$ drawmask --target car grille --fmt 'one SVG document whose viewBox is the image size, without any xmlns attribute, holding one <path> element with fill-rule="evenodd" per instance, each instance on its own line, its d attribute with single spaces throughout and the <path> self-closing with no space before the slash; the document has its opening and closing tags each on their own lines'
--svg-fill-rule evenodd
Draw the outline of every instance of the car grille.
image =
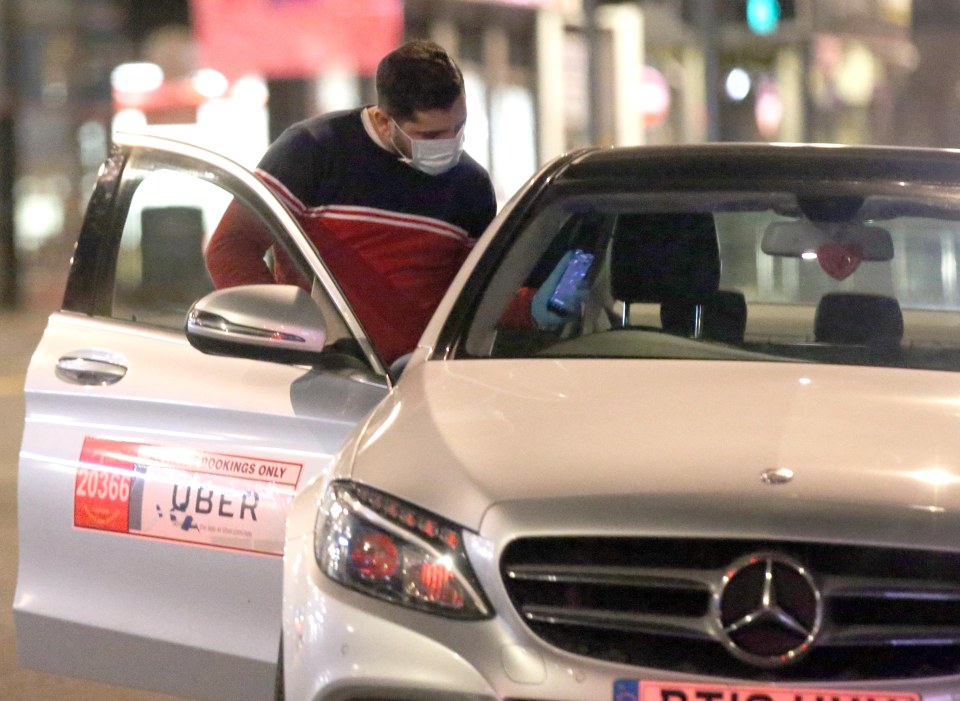
<svg viewBox="0 0 960 701">
<path fill-rule="evenodd" d="M 931 677 L 960 674 L 960 553 L 809 543 L 699 539 L 530 538 L 511 542 L 501 558 L 501 572 L 508 594 L 523 620 L 537 636 L 562 650 L 591 658 L 677 672 L 763 681 L 800 680 L 836 681 Z M 790 665 L 765 668 L 733 656 L 724 645 L 711 604 L 733 562 L 755 553 L 778 553 L 806 566 L 821 595 L 823 616 L 820 631 L 809 652 Z"/>
</svg>

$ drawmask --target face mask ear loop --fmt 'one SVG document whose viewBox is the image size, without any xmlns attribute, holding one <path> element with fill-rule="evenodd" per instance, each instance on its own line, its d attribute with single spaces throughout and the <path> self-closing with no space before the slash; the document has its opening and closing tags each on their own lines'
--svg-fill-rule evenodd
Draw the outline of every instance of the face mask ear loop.
<svg viewBox="0 0 960 701">
<path fill-rule="evenodd" d="M 408 164 L 412 162 L 412 156 L 414 148 L 414 139 L 403 130 L 392 116 L 390 119 L 397 131 L 401 134 L 408 140 L 411 156 L 409 157 L 404 155 L 403 151 L 396 144 L 392 139 L 390 142 L 391 146 L 396 150 L 401 161 Z"/>
</svg>

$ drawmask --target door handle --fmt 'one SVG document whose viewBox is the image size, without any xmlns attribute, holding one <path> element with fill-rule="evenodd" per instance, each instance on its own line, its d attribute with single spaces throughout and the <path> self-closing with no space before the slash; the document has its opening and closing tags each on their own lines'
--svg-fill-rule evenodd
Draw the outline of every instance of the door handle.
<svg viewBox="0 0 960 701">
<path fill-rule="evenodd" d="M 63 356 L 58 359 L 55 372 L 57 377 L 69 383 L 88 386 L 103 386 L 116 383 L 125 376 L 127 369 L 124 359 L 113 354 L 100 351 L 78 351 Z"/>
</svg>

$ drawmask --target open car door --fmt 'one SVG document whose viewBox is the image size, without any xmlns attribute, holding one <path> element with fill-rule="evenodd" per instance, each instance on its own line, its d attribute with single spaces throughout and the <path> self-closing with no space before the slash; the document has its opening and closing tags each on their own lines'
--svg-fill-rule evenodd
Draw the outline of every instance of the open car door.
<svg viewBox="0 0 960 701">
<path fill-rule="evenodd" d="M 19 567 L 14 609 L 20 664 L 53 672 L 197 698 L 262 699 L 272 696 L 280 633 L 282 550 L 286 511 L 295 491 L 325 469 L 347 434 L 388 391 L 387 373 L 345 300 L 294 219 L 256 177 L 234 163 L 198 148 L 151 137 L 119 136 L 93 193 L 75 252 L 62 309 L 52 315 L 30 365 L 25 385 L 26 415 L 19 466 Z M 192 302 L 213 289 L 203 263 L 203 248 L 228 205 L 236 200 L 268 228 L 313 289 L 306 297 L 321 308 L 321 347 L 310 365 L 202 353 L 189 343 L 183 329 Z"/>
</svg>

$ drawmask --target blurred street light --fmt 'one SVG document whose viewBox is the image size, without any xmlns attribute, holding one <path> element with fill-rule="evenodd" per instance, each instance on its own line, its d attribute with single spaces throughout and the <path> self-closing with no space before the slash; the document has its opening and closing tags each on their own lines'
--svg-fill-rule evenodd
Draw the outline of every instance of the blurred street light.
<svg viewBox="0 0 960 701">
<path fill-rule="evenodd" d="M 748 26 L 754 34 L 765 35 L 773 33 L 777 28 L 780 20 L 781 8 L 778 0 L 747 0 L 745 12 Z"/>
<path fill-rule="evenodd" d="M 735 67 L 728 72 L 725 82 L 725 89 L 727 97 L 735 102 L 739 102 L 745 99 L 748 95 L 752 86 L 752 81 L 748 72 L 740 67 Z"/>
</svg>

